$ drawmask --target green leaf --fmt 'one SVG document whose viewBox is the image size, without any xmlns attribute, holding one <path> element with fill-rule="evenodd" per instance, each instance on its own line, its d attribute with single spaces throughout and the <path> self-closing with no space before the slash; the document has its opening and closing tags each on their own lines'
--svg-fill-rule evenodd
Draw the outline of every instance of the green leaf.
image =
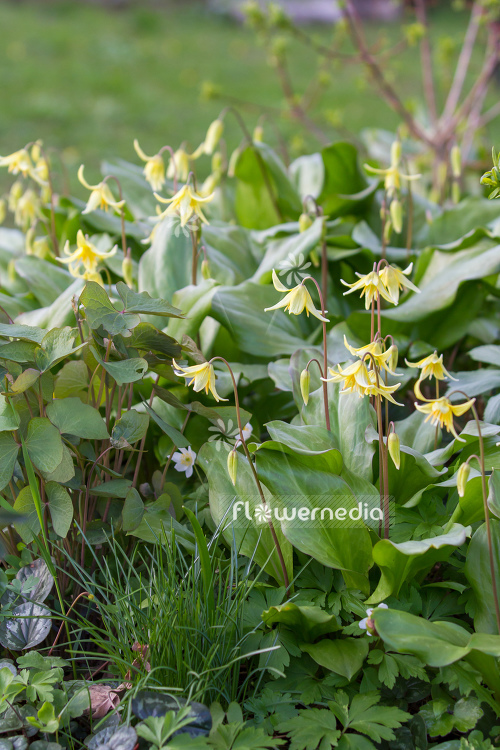
<svg viewBox="0 0 500 750">
<path fill-rule="evenodd" d="M 495 613 L 495 605 L 492 584 L 492 577 L 486 524 L 484 523 L 475 532 L 468 547 L 466 562 L 464 570 L 466 576 L 475 595 L 475 608 L 474 623 L 477 631 L 496 634 L 498 630 Z M 490 523 L 495 579 L 499 588 L 500 574 L 500 520 L 490 519 Z"/>
<path fill-rule="evenodd" d="M 92 488 L 92 494 L 98 497 L 106 497 L 125 498 L 132 483 L 130 479 L 120 478 L 118 479 L 114 479 L 103 483 Z"/>
<path fill-rule="evenodd" d="M 148 368 L 148 362 L 143 358 L 131 358 L 120 361 L 106 362 L 100 357 L 97 351 L 94 347 L 89 347 L 96 360 L 116 382 L 120 386 L 129 383 L 137 382 L 143 378 Z"/>
<path fill-rule="evenodd" d="M 14 504 L 14 510 L 23 515 L 23 520 L 14 524 L 16 530 L 23 540 L 25 544 L 29 544 L 39 533 L 41 529 L 38 516 L 30 487 L 26 485 L 19 493 Z"/>
<path fill-rule="evenodd" d="M 342 676 L 351 681 L 361 668 L 365 659 L 368 654 L 368 643 L 366 639 L 362 638 L 348 638 L 342 639 L 338 638 L 334 640 L 326 639 L 314 644 L 301 644 L 301 650 L 307 653 L 320 665 Z"/>
<path fill-rule="evenodd" d="M 124 282 L 120 281 L 115 285 L 118 293 L 123 301 L 125 311 L 129 313 L 141 313 L 153 315 L 178 318 L 183 316 L 182 311 L 174 307 L 164 299 L 158 298 L 152 298 L 147 291 L 138 293 L 129 288 Z"/>
<path fill-rule="evenodd" d="M 185 438 L 183 434 L 163 420 L 152 407 L 145 403 L 145 407 L 148 413 L 160 428 L 172 441 L 177 448 L 185 448 L 189 447 L 189 441 Z"/>
<path fill-rule="evenodd" d="M 11 391 L 15 394 L 19 394 L 23 393 L 36 384 L 41 373 L 37 370 L 32 368 L 28 368 L 21 373 L 11 385 Z"/>
<path fill-rule="evenodd" d="M 25 341 L 34 342 L 40 345 L 47 332 L 40 328 L 23 325 L 11 324 L 4 324 L 0 323 L 0 338 L 18 338 Z"/>
<path fill-rule="evenodd" d="M 11 402 L 7 400 L 4 396 L 0 394 L 0 432 L 16 430 L 19 426 L 20 422 L 20 418 L 18 413 L 14 408 Z"/>
<path fill-rule="evenodd" d="M 77 331 L 69 327 L 62 328 L 54 328 L 47 333 L 44 337 L 39 348 L 34 350 L 35 364 L 42 373 L 47 371 L 64 359 L 77 351 L 87 344 L 85 342 L 73 348 L 73 344 Z"/>
<path fill-rule="evenodd" d="M 58 430 L 46 417 L 36 417 L 31 419 L 28 425 L 26 441 L 26 446 L 30 458 L 37 468 L 45 472 L 51 473 L 58 467 L 63 458 L 63 444 Z"/>
<path fill-rule="evenodd" d="M 123 311 L 119 311 L 114 307 L 104 289 L 97 283 L 92 281 L 88 281 L 80 296 L 80 304 L 84 305 L 86 319 L 91 329 L 96 330 L 100 328 L 104 329 L 109 335 L 114 336 L 120 334 L 124 336 L 130 335 L 130 331 L 141 322 L 140 317 L 135 314 L 129 314 Z"/>
<path fill-rule="evenodd" d="M 377 187 L 377 181 L 374 181 L 367 193 L 365 192 L 368 185 L 366 178 L 359 167 L 357 150 L 351 143 L 339 142 L 322 149 L 321 155 L 323 160 L 325 176 L 323 186 L 318 202 L 323 208 L 324 213 L 331 218 L 350 213 L 355 213 L 366 206 L 367 198 L 374 193 Z"/>
<path fill-rule="evenodd" d="M 175 339 L 161 331 L 150 323 L 146 322 L 142 322 L 133 329 L 131 336 L 127 340 L 127 347 L 136 349 L 147 352 L 152 352 L 156 354 L 171 358 L 179 358 L 182 354 L 182 349 Z"/>
<path fill-rule="evenodd" d="M 337 727 L 337 721 L 335 716 L 330 710 L 314 708 L 299 710 L 299 715 L 286 720 L 277 726 L 278 731 L 289 735 L 290 741 L 290 750 L 327 750 L 337 747 L 341 732 Z"/>
<path fill-rule="evenodd" d="M 70 528 L 73 517 L 73 505 L 70 496 L 66 489 L 56 482 L 48 481 L 45 486 L 48 499 L 48 506 L 52 522 L 52 528 L 57 535 L 62 538 L 66 537 Z"/>
<path fill-rule="evenodd" d="M 397 544 L 387 539 L 383 539 L 377 542 L 373 549 L 373 560 L 379 567 L 381 571 L 381 577 L 376 590 L 367 601 L 367 604 L 377 604 L 391 595 L 397 596 L 403 583 L 411 580 L 420 574 L 423 578 L 424 572 L 430 570 L 436 563 L 447 560 L 456 548 L 464 544 L 471 532 L 471 527 L 464 527 L 459 524 L 454 524 L 450 532 L 433 538 L 416 541 L 410 541 Z"/>
<path fill-rule="evenodd" d="M 82 403 L 80 399 L 76 397 L 68 397 L 70 398 L 57 399 L 47 405 L 46 412 L 47 416 L 55 427 L 63 434 L 73 435 L 85 439 L 89 439 L 102 440 L 108 438 L 109 434 L 104 421 L 98 410 L 88 404 Z"/>
<path fill-rule="evenodd" d="M 123 414 L 120 419 L 116 421 L 112 431 L 111 440 L 111 445 L 120 449 L 129 447 L 143 437 L 147 432 L 149 424 L 149 418 L 148 414 L 141 413 L 132 409 Z"/>
<path fill-rule="evenodd" d="M 122 514 L 122 524 L 124 532 L 130 532 L 136 530 L 139 526 L 143 518 L 145 510 L 144 504 L 138 492 L 135 488 L 130 488 L 127 493 L 124 504 Z"/>
<path fill-rule="evenodd" d="M 11 434 L 3 431 L 0 435 L 0 490 L 3 490 L 7 485 L 11 479 L 20 446 L 16 442 Z"/>
<path fill-rule="evenodd" d="M 313 641 L 318 637 L 338 631 L 340 627 L 339 623 L 335 615 L 330 615 L 319 607 L 313 606 L 296 605 L 293 601 L 272 607 L 262 613 L 263 622 L 268 626 L 278 623 L 287 627 L 300 635 L 301 640 L 306 641 Z"/>
</svg>

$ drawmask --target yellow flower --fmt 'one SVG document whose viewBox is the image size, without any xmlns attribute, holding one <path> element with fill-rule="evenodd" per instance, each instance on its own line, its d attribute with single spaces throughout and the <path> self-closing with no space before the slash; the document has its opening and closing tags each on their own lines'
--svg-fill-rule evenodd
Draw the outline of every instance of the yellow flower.
<svg viewBox="0 0 500 750">
<path fill-rule="evenodd" d="M 290 290 L 280 282 L 273 268 L 272 276 L 275 289 L 280 292 L 287 293 L 283 299 L 275 305 L 264 310 L 267 311 L 283 308 L 291 314 L 300 315 L 305 309 L 308 317 L 310 312 L 315 317 L 320 320 L 325 322 L 329 322 L 315 307 L 309 292 L 303 282 Z"/>
<path fill-rule="evenodd" d="M 46 236 L 39 237 L 35 237 L 35 230 L 32 226 L 26 233 L 25 244 L 26 255 L 34 255 L 42 259 L 51 258 L 52 254 L 50 243 Z"/>
<path fill-rule="evenodd" d="M 175 176 L 181 182 L 186 182 L 188 178 L 190 170 L 190 157 L 182 147 L 175 151 L 172 158 L 170 158 L 167 170 L 167 178 L 171 180 L 175 179 Z"/>
<path fill-rule="evenodd" d="M 102 181 L 96 185 L 91 185 L 84 179 L 84 165 L 82 164 L 78 171 L 78 178 L 81 184 L 87 189 L 92 191 L 83 214 L 89 213 L 99 208 L 107 212 L 109 206 L 117 210 L 121 210 L 125 203 L 125 200 L 116 201 L 107 182 Z"/>
<path fill-rule="evenodd" d="M 101 251 L 91 243 L 81 230 L 78 230 L 77 237 L 77 247 L 75 251 L 71 252 L 69 240 L 64 247 L 64 253 L 68 258 L 57 258 L 59 262 L 67 264 L 71 275 L 77 278 L 84 278 L 90 280 L 97 280 L 101 278 L 97 271 L 98 266 L 101 260 L 114 256 L 117 250 L 116 245 L 110 251 Z M 83 272 L 80 270 L 83 265 Z"/>
<path fill-rule="evenodd" d="M 220 140 L 223 134 L 224 128 L 223 120 L 217 119 L 211 123 L 207 131 L 205 139 L 191 156 L 192 159 L 196 159 L 203 154 L 212 155 Z"/>
<path fill-rule="evenodd" d="M 2 224 L 5 219 L 6 215 L 6 202 L 4 199 L 0 199 L 0 224 Z"/>
<path fill-rule="evenodd" d="M 395 404 L 402 405 L 395 401 L 392 395 L 399 387 L 400 383 L 387 387 L 379 377 L 377 385 L 377 373 L 373 370 L 368 370 L 365 361 L 360 360 L 353 363 L 344 369 L 338 364 L 337 371 L 329 367 L 330 378 L 322 379 L 328 382 L 343 382 L 342 386 L 341 393 L 350 392 L 356 392 L 360 397 L 369 396 L 380 396 L 385 398 Z"/>
<path fill-rule="evenodd" d="M 15 212 L 18 203 L 23 193 L 23 185 L 22 181 L 18 179 L 12 185 L 9 192 L 8 199 L 8 208 L 10 212 Z"/>
<path fill-rule="evenodd" d="M 420 174 L 412 175 L 406 175 L 400 172 L 399 168 L 401 157 L 401 144 L 399 140 L 392 143 L 391 152 L 391 163 L 389 168 L 385 169 L 380 169 L 372 167 L 368 164 L 364 164 L 364 168 L 370 173 L 384 175 L 384 185 L 388 198 L 392 198 L 400 188 L 402 181 L 413 181 L 418 179 L 422 176 Z"/>
<path fill-rule="evenodd" d="M 155 193 L 155 197 L 162 203 L 171 205 L 159 216 L 162 218 L 179 213 L 182 227 L 186 225 L 193 215 L 198 216 L 202 222 L 209 224 L 201 209 L 200 204 L 205 202 L 209 202 L 213 199 L 214 194 L 203 196 L 199 194 L 190 186 L 186 184 L 170 199 L 166 199 Z"/>
<path fill-rule="evenodd" d="M 182 367 L 173 360 L 174 371 L 179 377 L 192 378 L 187 384 L 189 386 L 194 383 L 193 389 L 196 392 L 203 390 L 208 394 L 209 390 L 211 392 L 216 401 L 226 401 L 229 399 L 224 399 L 217 393 L 215 383 L 215 373 L 213 365 L 208 361 L 201 364 L 187 367 Z"/>
<path fill-rule="evenodd" d="M 165 167 L 163 159 L 160 153 L 158 153 L 150 157 L 145 154 L 142 150 L 137 139 L 134 139 L 134 148 L 139 157 L 146 163 L 143 172 L 146 180 L 151 186 L 154 191 L 160 191 L 165 182 Z"/>
<path fill-rule="evenodd" d="M 362 359 L 368 354 L 372 356 L 379 368 L 383 368 L 388 372 L 394 375 L 396 374 L 394 371 L 397 364 L 397 358 L 398 352 L 397 347 L 393 345 L 383 352 L 379 339 L 360 348 L 355 348 L 349 345 L 345 335 L 344 336 L 344 344 L 350 353 Z M 367 358 L 369 365 L 372 357 Z"/>
<path fill-rule="evenodd" d="M 405 360 L 408 367 L 421 369 L 421 373 L 419 377 L 419 381 L 434 377 L 438 380 L 450 379 L 455 380 L 446 369 L 443 364 L 443 355 L 438 355 L 436 350 L 432 354 L 414 363 Z"/>
<path fill-rule="evenodd" d="M 31 174 L 33 167 L 31 158 L 26 148 L 24 148 L 4 157 L 0 157 L 0 167 L 8 166 L 8 172 L 14 174 L 14 175 L 21 174 L 26 177 Z"/>
<path fill-rule="evenodd" d="M 400 290 L 403 289 L 410 289 L 416 293 L 420 293 L 420 290 L 406 277 L 412 272 L 413 263 L 412 262 L 404 271 L 392 265 L 385 265 L 380 272 L 380 278 L 393 300 L 394 304 L 398 305 Z"/>
<path fill-rule="evenodd" d="M 365 275 L 355 272 L 359 279 L 355 284 L 350 284 L 341 279 L 341 283 L 351 288 L 346 293 L 345 291 L 344 296 L 355 291 L 361 290 L 360 298 L 365 296 L 365 307 L 368 311 L 373 300 L 376 300 L 379 295 L 391 303 L 396 304 L 380 277 L 375 270 Z"/>
<path fill-rule="evenodd" d="M 40 215 L 40 200 L 36 192 L 32 189 L 28 188 L 17 201 L 14 215 L 15 223 L 25 231 L 29 228 Z"/>
<path fill-rule="evenodd" d="M 424 422 L 431 420 L 432 425 L 438 425 L 442 428 L 444 426 L 448 432 L 452 433 L 456 439 L 462 442 L 466 441 L 459 437 L 454 427 L 453 421 L 453 417 L 462 415 L 471 408 L 475 401 L 474 398 L 462 404 L 453 405 L 449 399 L 443 396 L 439 399 L 428 401 L 424 404 L 415 403 L 415 408 L 421 412 L 428 415 Z"/>
</svg>

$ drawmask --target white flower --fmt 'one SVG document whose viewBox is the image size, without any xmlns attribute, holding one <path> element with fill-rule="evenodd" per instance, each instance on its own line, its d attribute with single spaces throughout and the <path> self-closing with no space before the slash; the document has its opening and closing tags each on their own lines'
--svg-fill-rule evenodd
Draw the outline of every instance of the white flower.
<svg viewBox="0 0 500 750">
<path fill-rule="evenodd" d="M 172 457 L 175 470 L 179 472 L 185 472 L 188 479 L 193 475 L 193 467 L 196 460 L 196 454 L 189 445 L 188 449 L 182 447 L 179 452 L 175 452 Z"/>
<path fill-rule="evenodd" d="M 253 429 L 251 424 L 249 421 L 242 429 L 243 438 L 245 442 L 251 437 Z M 237 438 L 239 439 L 236 442 L 235 447 L 236 447 L 241 444 L 241 438 Z"/>
<path fill-rule="evenodd" d="M 360 628 L 367 631 L 367 635 L 371 637 L 372 633 L 369 630 L 370 627 L 373 627 L 373 623 L 370 625 L 367 624 L 370 619 L 374 609 L 379 608 L 388 609 L 388 605 L 382 603 L 373 608 L 368 608 L 366 611 L 367 617 L 358 622 Z"/>
</svg>

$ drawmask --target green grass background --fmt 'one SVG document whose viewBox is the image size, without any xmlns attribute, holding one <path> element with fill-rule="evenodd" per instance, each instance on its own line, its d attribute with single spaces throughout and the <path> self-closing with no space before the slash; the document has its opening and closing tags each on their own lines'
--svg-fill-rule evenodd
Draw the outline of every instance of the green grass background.
<svg viewBox="0 0 500 750">
<path fill-rule="evenodd" d="M 0 2 L 0 28 L 3 34 L 0 49 L 0 154 L 4 155 L 39 137 L 47 145 L 63 149 L 72 175 L 82 160 L 87 166 L 87 177 L 92 179 L 102 158 L 115 155 L 134 160 L 133 139 L 137 136 L 145 151 L 153 153 L 166 143 L 176 147 L 185 139 L 194 147 L 202 139 L 207 125 L 219 112 L 225 100 L 207 101 L 199 97 L 203 81 L 212 81 L 224 95 L 275 108 L 279 117 L 283 99 L 275 74 L 268 66 L 265 51 L 256 41 L 254 31 L 208 12 L 203 5 L 187 2 L 153 8 L 143 1 L 124 11 L 112 11 L 80 2 Z M 340 119 L 346 129 L 356 132 L 366 127 L 392 127 L 397 120 L 377 94 L 362 78 L 358 66 L 335 69 L 331 85 L 318 105 Z M 447 69 L 442 60 L 442 48 L 455 46 L 457 53 L 468 15 L 441 9 L 432 18 L 440 70 L 446 79 Z M 418 49 L 412 48 L 392 61 L 391 74 L 404 92 L 404 98 L 417 102 L 421 96 Z M 291 48 L 291 69 L 299 91 L 306 83 L 315 67 L 313 53 L 294 43 Z M 302 137 L 298 124 L 282 118 L 278 124 L 297 152 L 317 145 L 310 136 Z M 394 42 L 400 33 L 397 25 L 368 26 L 369 39 L 373 40 L 382 33 Z M 236 126 L 228 121 L 229 145 L 237 144 Z M 310 29 L 327 43 L 331 33 L 330 29 Z M 252 128 L 259 111 L 251 109 L 244 114 Z M 492 138 L 500 134 L 500 127 L 494 123 Z M 471 80 L 481 60 L 475 58 Z M 326 128 L 335 138 L 335 130 Z M 497 92 L 490 97 L 494 103 Z"/>
</svg>

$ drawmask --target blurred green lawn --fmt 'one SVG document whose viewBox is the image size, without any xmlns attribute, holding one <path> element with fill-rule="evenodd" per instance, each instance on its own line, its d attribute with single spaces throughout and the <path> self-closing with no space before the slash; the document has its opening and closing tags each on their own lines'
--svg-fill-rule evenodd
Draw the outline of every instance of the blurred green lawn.
<svg viewBox="0 0 500 750">
<path fill-rule="evenodd" d="M 185 140 L 195 147 L 203 136 L 207 125 L 223 107 L 223 100 L 202 101 L 200 91 L 204 81 L 214 82 L 225 95 L 280 109 L 283 98 L 273 71 L 267 66 L 265 50 L 256 43 L 253 31 L 207 12 L 201 5 L 188 3 L 155 10 L 144 5 L 124 11 L 110 11 L 74 0 L 63 3 L 0 2 L 0 26 L 3 38 L 0 53 L 1 102 L 0 107 L 0 154 L 6 154 L 39 137 L 48 145 L 64 149 L 72 174 L 82 160 L 88 165 L 88 176 L 91 180 L 101 159 L 115 155 L 135 160 L 132 142 L 137 136 L 144 150 L 153 153 L 166 142 L 175 147 Z M 336 118 L 340 113 L 344 127 L 355 132 L 365 127 L 391 127 L 396 119 L 376 93 L 361 85 L 359 67 L 335 70 L 332 85 L 319 104 Z M 402 86 L 405 98 L 420 98 L 418 49 L 410 49 L 394 61 L 396 79 Z M 460 42 L 467 16 L 447 11 L 434 16 L 436 37 L 446 37 L 438 49 Z M 299 86 L 306 83 L 314 66 L 313 55 L 303 48 L 293 46 L 292 69 Z M 382 31 L 395 41 L 398 32 L 397 25 L 370 29 L 371 36 Z M 286 135 L 301 133 L 297 124 L 281 119 L 280 126 Z M 247 110 L 245 117 L 252 128 L 259 112 Z M 228 123 L 231 145 L 237 144 L 236 126 Z M 330 30 L 311 30 L 328 41 Z M 304 146 L 314 146 L 314 140 L 306 136 Z M 300 149 L 300 138 L 294 144 Z"/>
</svg>

